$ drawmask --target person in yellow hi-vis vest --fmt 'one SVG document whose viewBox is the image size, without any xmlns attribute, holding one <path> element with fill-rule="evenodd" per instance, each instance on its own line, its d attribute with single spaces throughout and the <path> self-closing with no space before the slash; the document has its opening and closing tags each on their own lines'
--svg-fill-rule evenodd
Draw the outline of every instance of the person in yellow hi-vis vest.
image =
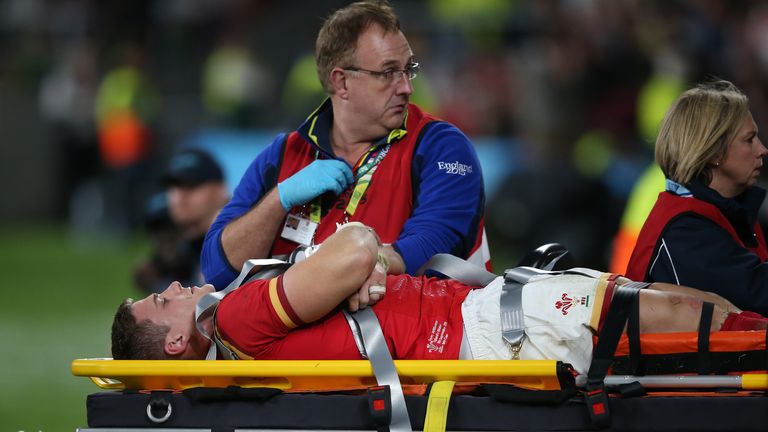
<svg viewBox="0 0 768 432">
<path fill-rule="evenodd" d="M 144 67 L 144 51 L 142 46 L 130 43 L 120 47 L 119 63 L 109 69 L 100 82 L 96 99 L 95 114 L 99 146 L 99 155 L 105 170 L 103 181 L 106 187 L 104 193 L 106 221 L 111 228 L 120 231 L 131 229 L 138 225 L 143 191 L 148 188 L 146 172 L 153 155 L 152 148 L 152 132 L 159 101 L 158 96 Z"/>
</svg>

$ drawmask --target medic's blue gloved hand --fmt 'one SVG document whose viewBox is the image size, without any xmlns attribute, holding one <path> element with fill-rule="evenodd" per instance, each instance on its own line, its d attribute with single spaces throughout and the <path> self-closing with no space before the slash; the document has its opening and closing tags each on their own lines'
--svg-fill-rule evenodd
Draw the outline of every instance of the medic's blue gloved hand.
<svg viewBox="0 0 768 432">
<path fill-rule="evenodd" d="M 339 160 L 330 159 L 328 160 L 316 160 L 306 167 L 277 185 L 280 200 L 284 209 L 288 211 L 294 206 L 303 204 L 326 192 L 331 191 L 338 195 L 354 182 L 354 177 L 350 168 L 347 163 Z"/>
</svg>

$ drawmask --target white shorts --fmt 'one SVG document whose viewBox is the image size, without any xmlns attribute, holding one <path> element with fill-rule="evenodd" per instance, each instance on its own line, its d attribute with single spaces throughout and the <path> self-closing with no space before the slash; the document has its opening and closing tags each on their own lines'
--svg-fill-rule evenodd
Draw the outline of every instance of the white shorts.
<svg viewBox="0 0 768 432">
<path fill-rule="evenodd" d="M 592 337 L 598 326 L 607 284 L 610 274 L 593 272 L 595 277 L 574 274 L 537 276 L 524 286 L 522 296 L 526 337 L 520 351 L 520 359 L 538 360 L 551 359 L 569 363 L 581 374 L 586 374 L 591 360 L 593 344 Z M 471 291 L 462 305 L 466 343 L 464 358 L 496 360 L 511 358 L 511 351 L 501 335 L 499 299 L 504 280 L 500 277 L 484 288 Z M 472 353 L 466 357 L 466 347 Z"/>
</svg>

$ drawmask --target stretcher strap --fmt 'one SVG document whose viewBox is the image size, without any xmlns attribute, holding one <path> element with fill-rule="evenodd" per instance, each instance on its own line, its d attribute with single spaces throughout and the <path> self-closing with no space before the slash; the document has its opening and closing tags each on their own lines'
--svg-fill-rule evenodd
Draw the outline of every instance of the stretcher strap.
<svg viewBox="0 0 768 432">
<path fill-rule="evenodd" d="M 500 320 L 502 337 L 506 343 L 508 343 L 512 351 L 512 359 L 515 360 L 519 359 L 519 353 L 521 345 L 525 337 L 524 315 L 522 304 L 522 298 L 523 284 L 515 281 L 507 282 L 505 280 L 500 297 Z"/>
<path fill-rule="evenodd" d="M 443 432 L 446 430 L 447 416 L 450 399 L 455 382 L 453 381 L 437 381 L 432 384 L 429 394 L 423 431 L 426 432 Z"/>
<path fill-rule="evenodd" d="M 585 397 L 589 415 L 594 425 L 599 428 L 610 426 L 610 413 L 607 395 L 604 386 L 604 381 L 612 362 L 615 351 L 628 317 L 629 312 L 633 302 L 638 301 L 639 288 L 625 286 L 616 286 L 609 310 L 602 329 L 597 345 L 594 350 L 593 357 L 587 376 L 586 393 Z"/>
<path fill-rule="evenodd" d="M 359 325 L 353 316 L 346 310 L 341 310 L 344 316 L 352 333 L 355 344 L 362 359 L 367 360 L 369 359 L 365 349 L 364 343 Z"/>
<path fill-rule="evenodd" d="M 629 357 L 631 373 L 637 375 L 641 375 L 645 374 L 645 367 L 642 356 L 641 343 L 639 327 L 639 301 L 634 301 L 630 310 L 627 325 L 627 334 L 629 345 Z M 622 285 L 627 288 L 644 289 L 648 287 L 651 283 L 634 281 Z"/>
<path fill-rule="evenodd" d="M 705 375 L 710 374 L 712 370 L 711 366 L 710 345 L 710 338 L 712 319 L 714 308 L 714 304 L 709 302 L 703 302 L 702 307 L 698 331 L 698 339 L 697 343 L 698 353 L 698 373 L 701 375 Z"/>
<path fill-rule="evenodd" d="M 644 364 L 642 360 L 642 353 L 639 326 L 639 301 L 634 301 L 630 310 L 627 325 L 627 335 L 629 347 L 629 361 L 632 375 L 644 375 Z"/>
<path fill-rule="evenodd" d="M 390 389 L 388 386 L 374 386 L 367 389 L 369 413 L 376 427 L 377 432 L 390 432 L 390 428 L 392 413 L 392 399 Z"/>
<path fill-rule="evenodd" d="M 378 384 L 382 386 L 389 386 L 391 394 L 391 402 L 392 412 L 390 428 L 390 432 L 411 431 L 411 425 L 400 381 L 378 320 L 372 308 L 368 307 L 357 311 L 351 315 L 359 326 L 367 356 L 370 361 Z"/>
<path fill-rule="evenodd" d="M 639 301 L 634 301 L 631 306 L 626 325 L 626 330 L 629 347 L 629 361 L 630 373 L 634 375 L 641 375 L 645 374 L 645 366 L 642 355 L 641 343 L 639 327 Z M 621 285 L 626 288 L 644 289 L 648 287 L 651 283 L 645 282 L 632 281 Z"/>
<path fill-rule="evenodd" d="M 436 254 L 422 266 L 418 270 L 415 275 L 419 276 L 430 270 L 438 272 L 450 278 L 471 286 L 485 286 L 495 279 L 497 275 L 488 271 L 484 268 L 452 255 L 448 254 Z"/>
</svg>

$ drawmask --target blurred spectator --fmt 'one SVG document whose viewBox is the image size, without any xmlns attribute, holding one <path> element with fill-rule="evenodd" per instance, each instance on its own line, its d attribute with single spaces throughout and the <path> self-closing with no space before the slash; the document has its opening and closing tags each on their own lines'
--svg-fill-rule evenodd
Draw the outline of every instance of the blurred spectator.
<svg viewBox="0 0 768 432">
<path fill-rule="evenodd" d="M 212 51 L 203 65 L 203 92 L 202 96 L 207 113 L 212 117 L 215 125 L 222 127 L 244 128 L 252 126 L 260 111 L 268 110 L 267 96 L 273 85 L 271 76 L 254 55 L 254 50 L 249 47 L 236 35 L 226 34 Z"/>
<path fill-rule="evenodd" d="M 201 149 L 189 149 L 180 152 L 173 157 L 164 178 L 167 189 L 167 197 L 170 216 L 173 221 L 181 230 L 184 237 L 189 240 L 198 241 L 202 244 L 202 239 L 221 208 L 230 199 L 221 168 L 211 155 Z"/>
<path fill-rule="evenodd" d="M 149 83 L 149 79 L 144 70 L 144 52 L 137 44 L 128 44 L 120 48 L 120 63 L 105 74 L 100 83 L 96 103 L 96 113 L 101 155 L 106 167 L 118 169 L 136 164 L 147 156 L 150 143 L 149 128 L 157 109 L 156 95 Z"/>
<path fill-rule="evenodd" d="M 151 257 L 136 268 L 135 277 L 136 284 L 145 291 L 154 292 L 176 279 L 184 285 L 200 285 L 204 283 L 200 269 L 200 254 L 205 234 L 219 211 L 229 199 L 229 195 L 221 167 L 207 152 L 197 149 L 188 149 L 180 152 L 173 157 L 163 177 L 166 188 L 165 195 L 156 196 L 149 202 L 145 216 L 145 224 L 154 248 Z"/>
<path fill-rule="evenodd" d="M 130 43 L 119 48 L 120 63 L 105 74 L 99 86 L 96 103 L 96 116 L 101 160 L 106 168 L 106 188 L 107 224 L 120 232 L 136 227 L 139 217 L 136 211 L 144 197 L 144 189 L 148 187 L 145 174 L 150 155 L 151 133 L 152 123 L 157 110 L 157 96 L 144 69 L 144 51 L 139 45 Z"/>
<path fill-rule="evenodd" d="M 285 81 L 282 93 L 282 104 L 283 114 L 285 118 L 284 122 L 291 125 L 299 123 L 305 119 L 308 113 L 317 107 L 317 101 L 321 100 L 325 97 L 325 93 L 317 77 L 317 71 L 313 52 L 298 57 L 291 67 Z"/>
<path fill-rule="evenodd" d="M 133 277 L 136 285 L 142 292 L 151 293 L 158 293 L 164 290 L 173 280 L 190 281 L 195 271 L 196 260 L 191 250 L 183 240 L 179 229 L 170 218 L 165 192 L 161 192 L 152 196 L 145 207 L 144 218 L 144 227 L 148 237 L 151 253 L 149 257 L 139 262 L 134 269 Z"/>
<path fill-rule="evenodd" d="M 61 57 L 41 82 L 38 97 L 39 105 L 42 116 L 50 125 L 54 143 L 54 157 L 56 161 L 56 172 L 55 181 L 57 202 L 55 206 L 57 217 L 66 216 L 72 193 L 84 180 L 95 177 L 100 171 L 99 151 L 95 133 L 94 110 L 97 82 L 97 73 L 93 49 L 90 43 L 82 40 L 70 45 L 61 53 Z"/>
</svg>

